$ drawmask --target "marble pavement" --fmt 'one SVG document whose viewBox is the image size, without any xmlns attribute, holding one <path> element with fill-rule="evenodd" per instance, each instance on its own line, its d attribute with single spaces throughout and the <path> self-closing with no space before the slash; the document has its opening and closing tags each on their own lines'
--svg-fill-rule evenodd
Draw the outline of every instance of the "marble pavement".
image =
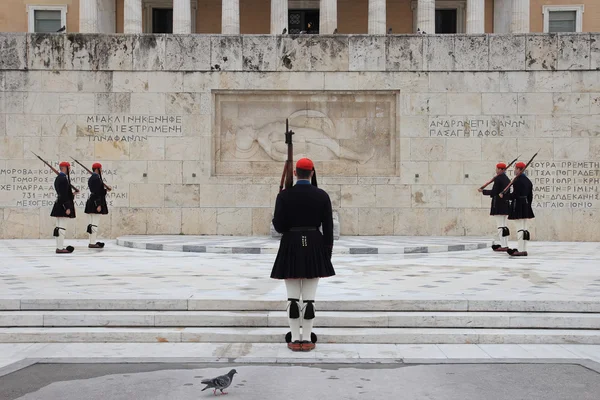
<svg viewBox="0 0 600 400">
<path fill-rule="evenodd" d="M 205 304 L 211 300 L 222 304 L 247 302 L 279 304 L 284 296 L 283 284 L 267 278 L 274 254 L 201 254 L 163 251 L 157 252 L 120 247 L 111 240 L 104 251 L 94 252 L 83 247 L 84 241 L 76 241 L 76 252 L 65 258 L 52 254 L 52 240 L 6 240 L 0 242 L 0 309 L 43 310 L 53 307 L 92 309 L 128 307 L 141 309 L 151 303 L 166 310 Z M 442 304 L 458 309 L 465 303 L 471 308 L 515 307 L 512 311 L 535 310 L 553 310 L 598 312 L 600 288 L 600 245 L 596 243 L 554 243 L 534 242 L 528 259 L 509 259 L 486 249 L 464 252 L 381 255 L 334 255 L 338 276 L 322 281 L 319 291 L 321 309 L 336 309 L 344 301 L 369 307 L 383 301 L 398 301 L 405 305 Z M 600 346 L 571 344 L 321 344 L 316 352 L 292 356 L 280 343 L 0 343 L 0 375 L 37 362 L 129 362 L 158 361 L 285 363 L 314 362 L 390 363 L 422 361 L 439 363 L 466 360 L 494 362 L 547 362 L 551 360 L 600 362 Z"/>
</svg>

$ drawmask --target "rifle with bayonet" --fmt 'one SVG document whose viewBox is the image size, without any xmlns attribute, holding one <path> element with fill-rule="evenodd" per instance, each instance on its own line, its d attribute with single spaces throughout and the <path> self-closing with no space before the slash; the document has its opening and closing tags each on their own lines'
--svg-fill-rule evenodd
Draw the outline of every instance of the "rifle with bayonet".
<svg viewBox="0 0 600 400">
<path fill-rule="evenodd" d="M 495 178 L 499 176 L 501 174 L 496 174 L 495 176 L 479 188 L 482 190 L 484 189 L 492 183 L 494 182 Z M 511 167 L 520 157 L 520 155 L 512 161 L 510 163 L 506 168 L 507 169 Z"/>
<path fill-rule="evenodd" d="M 514 177 L 507 186 L 500 194 L 500 196 L 503 196 L 510 188 L 513 184 L 518 175 Z M 523 173 L 527 168 L 533 161 L 538 154 L 541 149 L 539 150 L 538 150 L 526 164 L 521 173 Z"/>
<path fill-rule="evenodd" d="M 74 158 L 72 157 L 71 157 L 75 163 L 76 163 L 86 170 L 89 174 L 93 174 L 93 172 L 80 162 Z M 109 186 L 108 186 L 104 181 L 103 184 L 107 191 L 111 191 L 113 189 Z"/>
<path fill-rule="evenodd" d="M 287 145 L 288 155 L 284 165 L 284 168 L 280 184 L 280 192 L 285 189 L 290 189 L 293 185 L 293 146 L 292 135 L 295 133 L 289 129 L 289 122 L 286 118 L 286 123 L 285 142 Z"/>
<path fill-rule="evenodd" d="M 43 159 L 38 155 L 32 151 L 31 152 L 46 165 L 57 175 L 61 174 L 60 173 L 60 172 L 49 163 Z M 78 193 L 80 192 L 79 189 L 78 189 L 71 184 L 70 183 L 70 187 L 76 192 L 74 193 Z"/>
</svg>

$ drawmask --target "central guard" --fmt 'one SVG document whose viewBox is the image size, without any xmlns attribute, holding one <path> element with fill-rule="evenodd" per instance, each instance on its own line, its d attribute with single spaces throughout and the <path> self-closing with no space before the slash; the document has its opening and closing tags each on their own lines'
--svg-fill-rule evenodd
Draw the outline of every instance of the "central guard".
<svg viewBox="0 0 600 400">
<path fill-rule="evenodd" d="M 331 260 L 333 244 L 333 220 L 331 200 L 328 194 L 317 186 L 314 164 L 308 157 L 298 160 L 294 174 L 297 178 L 296 185 L 293 185 L 293 147 L 292 138 L 293 132 L 289 130 L 286 120 L 286 142 L 288 146 L 288 154 L 274 211 L 273 225 L 276 231 L 282 234 L 279 250 L 271 274 L 271 278 L 285 280 L 288 300 L 287 307 L 289 325 L 291 330 L 285 337 L 291 351 L 312 351 L 318 338 L 312 331 L 315 315 L 314 302 L 319 279 L 336 275 Z M 302 321 L 302 333 L 300 330 Z"/>
</svg>

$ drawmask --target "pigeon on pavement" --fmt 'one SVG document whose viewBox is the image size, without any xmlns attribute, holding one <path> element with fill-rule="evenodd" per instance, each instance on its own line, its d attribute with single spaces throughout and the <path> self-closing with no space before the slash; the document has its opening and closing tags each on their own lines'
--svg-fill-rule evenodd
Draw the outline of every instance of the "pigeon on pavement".
<svg viewBox="0 0 600 400">
<path fill-rule="evenodd" d="M 207 385 L 202 391 L 207 390 L 205 389 L 213 388 L 213 394 L 217 396 L 216 391 L 219 390 L 221 391 L 221 394 L 227 394 L 227 392 L 222 391 L 230 386 L 233 380 L 233 376 L 238 372 L 233 368 L 228 374 L 224 375 L 211 379 L 202 380 L 201 383 Z"/>
</svg>

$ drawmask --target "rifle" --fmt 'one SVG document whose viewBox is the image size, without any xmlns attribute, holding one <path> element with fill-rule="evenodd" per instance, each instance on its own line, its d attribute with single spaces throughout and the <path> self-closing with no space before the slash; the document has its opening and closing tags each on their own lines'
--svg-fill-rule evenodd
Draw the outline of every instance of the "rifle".
<svg viewBox="0 0 600 400">
<path fill-rule="evenodd" d="M 93 174 L 93 172 L 84 165 L 77 160 L 75 158 L 71 157 L 74 161 L 76 163 L 86 170 L 88 173 Z M 105 183 L 103 182 L 104 187 L 109 191 L 110 191 L 113 189 Z"/>
<path fill-rule="evenodd" d="M 484 189 L 493 182 L 494 182 L 495 178 L 500 174 L 496 174 L 492 179 L 487 182 L 482 186 L 479 188 L 482 190 Z M 520 157 L 520 155 L 512 161 L 511 162 L 506 168 L 507 169 L 511 167 Z"/>
<path fill-rule="evenodd" d="M 510 182 L 507 186 L 501 193 L 501 195 L 504 195 L 509 189 L 513 184 L 515 180 L 518 176 L 515 176 Z M 537 151 L 527 163 L 523 169 L 523 172 L 522 170 L 523 173 L 535 158 L 538 154 L 541 149 Z"/>
<path fill-rule="evenodd" d="M 38 155 L 32 151 L 31 152 L 46 165 L 57 175 L 61 174 L 60 173 L 58 170 L 53 167 L 53 166 L 43 159 Z M 71 184 L 70 183 L 70 187 L 77 193 L 79 193 L 79 189 L 78 189 Z"/>
<path fill-rule="evenodd" d="M 284 168 L 280 184 L 280 192 L 285 189 L 290 189 L 293 185 L 293 145 L 292 136 L 294 132 L 289 130 L 289 123 L 287 118 L 286 123 L 285 142 L 288 148 L 288 154 L 286 162 L 285 160 Z"/>
</svg>

